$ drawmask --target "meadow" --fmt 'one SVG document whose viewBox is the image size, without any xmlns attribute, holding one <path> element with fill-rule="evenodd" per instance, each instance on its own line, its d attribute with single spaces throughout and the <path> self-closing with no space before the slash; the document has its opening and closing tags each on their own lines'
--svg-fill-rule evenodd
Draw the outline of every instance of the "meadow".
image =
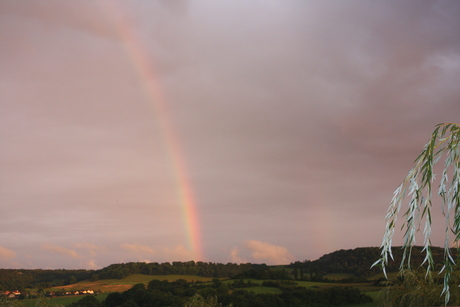
<svg viewBox="0 0 460 307">
<path fill-rule="evenodd" d="M 72 296 L 65 296 L 49 298 L 48 301 L 49 299 L 50 306 L 61 305 L 67 306 L 65 305 L 67 305 L 78 301 L 84 297 L 84 295 L 74 295 Z M 35 299 L 26 299 L 21 301 L 25 307 L 35 307 L 36 301 Z M 110 293 L 101 293 L 94 296 L 101 302 L 104 301 L 107 296 Z"/>
<path fill-rule="evenodd" d="M 85 280 L 66 286 L 47 288 L 46 292 L 86 290 L 89 289 L 100 292 L 94 296 L 101 302 L 112 292 L 122 292 L 127 290 L 138 283 L 142 283 L 146 285 L 152 280 L 165 280 L 172 282 L 181 279 L 194 283 L 198 282 L 204 285 L 211 284 L 214 278 L 191 275 L 155 275 L 133 274 L 121 279 L 107 279 L 95 281 Z M 348 305 L 347 307 L 357 306 L 368 307 L 375 307 L 379 305 L 379 299 L 378 295 L 381 288 L 372 285 L 372 283 L 357 283 L 353 284 L 347 283 L 316 282 L 306 281 L 295 281 L 296 285 L 311 289 L 317 289 L 317 290 L 340 286 L 348 287 L 352 286 L 373 298 L 375 302 L 357 305 Z M 258 294 L 264 293 L 277 294 L 282 292 L 279 288 L 273 287 L 262 286 L 262 283 L 268 280 L 248 279 L 242 279 L 246 283 L 250 283 L 254 286 L 240 288 Z M 85 295 L 71 295 L 67 296 L 53 297 L 49 299 L 50 306 L 58 305 L 67 305 L 81 299 Z M 22 301 L 25 307 L 34 307 L 35 303 L 35 299 L 26 299 Z M 235 282 L 235 279 L 221 278 L 222 283 L 229 285 Z M 346 278 L 345 274 L 331 274 L 327 278 Z"/>
</svg>

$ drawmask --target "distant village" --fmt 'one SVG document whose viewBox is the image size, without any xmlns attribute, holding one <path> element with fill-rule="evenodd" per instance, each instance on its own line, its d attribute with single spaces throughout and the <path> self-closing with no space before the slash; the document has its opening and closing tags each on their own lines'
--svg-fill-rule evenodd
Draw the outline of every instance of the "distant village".
<svg viewBox="0 0 460 307">
<path fill-rule="evenodd" d="M 97 294 L 100 292 L 89 289 L 90 290 L 84 290 L 66 291 L 46 292 L 43 294 L 47 297 L 65 296 L 78 295 L 88 295 Z M 38 295 L 35 293 L 21 293 L 20 291 L 16 290 L 14 291 L 0 291 L 0 296 L 11 298 L 21 299 L 22 298 L 36 297 Z"/>
</svg>

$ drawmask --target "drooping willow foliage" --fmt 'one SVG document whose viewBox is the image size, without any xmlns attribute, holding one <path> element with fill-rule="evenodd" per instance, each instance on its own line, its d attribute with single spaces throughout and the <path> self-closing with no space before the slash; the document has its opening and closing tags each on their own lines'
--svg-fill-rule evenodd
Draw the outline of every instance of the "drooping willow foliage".
<svg viewBox="0 0 460 307">
<path fill-rule="evenodd" d="M 386 228 L 381 247 L 381 258 L 373 265 L 381 265 L 386 276 L 385 266 L 388 264 L 389 258 L 393 259 L 391 248 L 397 220 L 400 215 L 401 210 L 407 198 L 407 209 L 403 215 L 404 243 L 403 247 L 404 251 L 400 269 L 402 271 L 411 267 L 411 252 L 415 242 L 415 236 L 419 229 L 423 228 L 424 244 L 423 252 L 425 253 L 424 263 L 427 267 L 426 272 L 426 277 L 431 277 L 434 265 L 431 249 L 432 215 L 432 209 L 433 189 L 439 194 L 440 205 L 445 218 L 445 230 L 444 261 L 442 271 L 444 275 L 444 281 L 442 293 L 445 297 L 446 305 L 450 297 L 449 283 L 456 263 L 451 254 L 450 245 L 451 240 L 450 236 L 454 235 L 453 242 L 457 247 L 460 240 L 460 151 L 459 147 L 460 137 L 460 125 L 453 123 L 444 123 L 436 126 L 429 141 L 425 146 L 420 154 L 414 162 L 414 166 L 409 172 L 407 176 L 396 190 L 386 215 Z M 444 161 L 444 167 L 440 176 L 437 191 L 433 186 L 435 179 L 434 167 L 439 160 Z"/>
</svg>

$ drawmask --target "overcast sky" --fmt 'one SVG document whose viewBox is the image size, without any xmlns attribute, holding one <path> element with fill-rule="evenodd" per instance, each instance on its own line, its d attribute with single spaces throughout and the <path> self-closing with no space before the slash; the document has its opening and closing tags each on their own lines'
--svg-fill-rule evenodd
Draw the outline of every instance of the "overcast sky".
<svg viewBox="0 0 460 307">
<path fill-rule="evenodd" d="M 460 1 L 433 1 L 181 0 L 91 0 L 69 1 L 47 0 L 26 1 L 0 0 L 0 268 L 101 268 L 113 263 L 136 261 L 163 262 L 197 260 L 217 262 L 246 262 L 276 264 L 316 258 L 336 250 L 380 245 L 384 229 L 384 216 L 394 191 L 405 176 L 437 123 L 460 122 Z M 435 230 L 434 245 L 443 245 L 443 239 Z"/>
</svg>

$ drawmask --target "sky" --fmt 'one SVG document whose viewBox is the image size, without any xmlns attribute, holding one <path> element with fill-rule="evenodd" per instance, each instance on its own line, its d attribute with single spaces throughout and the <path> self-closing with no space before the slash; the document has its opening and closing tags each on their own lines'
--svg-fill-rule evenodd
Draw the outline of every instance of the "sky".
<svg viewBox="0 0 460 307">
<path fill-rule="evenodd" d="M 0 0 L 0 268 L 100 269 L 113 263 L 190 261 L 284 264 L 294 261 L 313 260 L 337 250 L 381 245 L 385 224 L 384 217 L 395 189 L 401 183 L 437 123 L 460 121 L 460 1 L 415 1 L 203 0 L 89 0 L 69 1 L 47 0 L 24 1 Z M 444 239 L 442 221 L 434 218 L 433 243 L 441 247 Z M 401 236 L 397 233 L 393 244 L 402 244 Z"/>
</svg>

